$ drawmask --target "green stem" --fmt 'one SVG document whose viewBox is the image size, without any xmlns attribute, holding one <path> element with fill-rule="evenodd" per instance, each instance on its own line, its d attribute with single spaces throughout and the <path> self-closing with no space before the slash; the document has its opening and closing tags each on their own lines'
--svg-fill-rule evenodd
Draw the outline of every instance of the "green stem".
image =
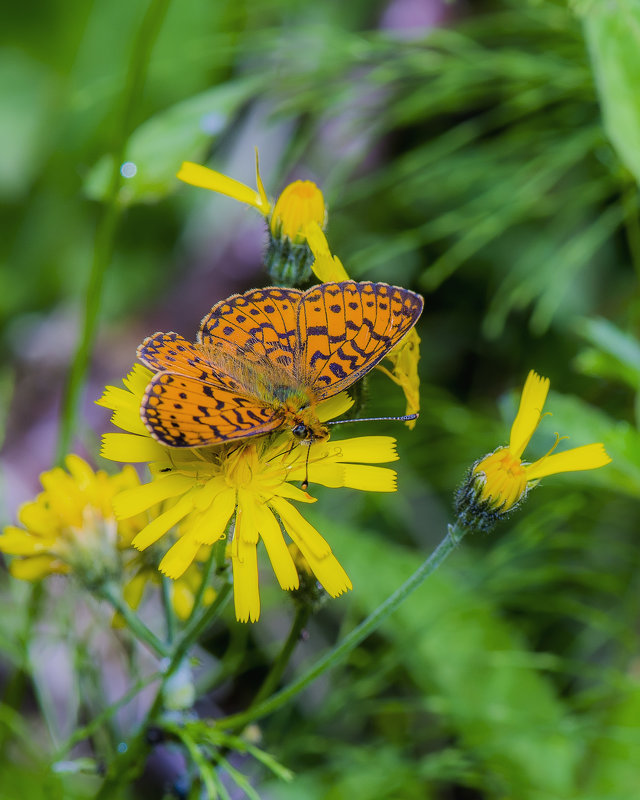
<svg viewBox="0 0 640 800">
<path fill-rule="evenodd" d="M 202 579 L 194 599 L 194 604 L 186 624 L 191 624 L 198 615 L 200 611 L 205 593 L 208 586 L 216 559 L 219 542 L 212 546 L 208 559 L 207 558 L 202 575 Z M 226 542 L 223 543 L 226 547 Z"/>
<path fill-rule="evenodd" d="M 181 664 L 189 648 L 225 605 L 231 590 L 231 584 L 225 583 L 220 589 L 214 602 L 205 610 L 203 614 L 188 627 L 171 655 L 169 663 L 162 677 L 162 682 L 151 707 L 125 752 L 116 757 L 110 766 L 108 775 L 96 796 L 96 800 L 107 800 L 119 796 L 117 792 L 121 786 L 133 779 L 142 769 L 149 747 L 146 737 L 146 731 L 160 713 L 163 705 L 165 685 Z"/>
<path fill-rule="evenodd" d="M 116 230 L 122 211 L 119 199 L 119 192 L 122 180 L 120 169 L 125 157 L 127 142 L 135 124 L 142 91 L 146 79 L 151 51 L 162 25 L 170 0 L 152 0 L 142 22 L 134 43 L 125 87 L 121 99 L 119 118 L 115 128 L 113 145 L 111 149 L 112 169 L 103 207 L 96 229 L 94 251 L 87 289 L 81 335 L 72 363 L 63 400 L 56 460 L 60 463 L 69 450 L 78 410 L 80 397 L 96 335 L 105 273 L 113 254 Z"/>
<path fill-rule="evenodd" d="M 129 629 L 139 640 L 147 645 L 159 657 L 168 657 L 171 653 L 170 648 L 155 635 L 140 619 L 123 600 L 112 585 L 106 585 L 100 589 L 101 594 L 124 619 Z"/>
<path fill-rule="evenodd" d="M 161 579 L 163 606 L 165 614 L 167 633 L 167 644 L 172 646 L 175 636 L 175 632 L 176 622 L 172 599 L 172 580 L 163 575 Z"/>
<path fill-rule="evenodd" d="M 242 712 L 215 721 L 216 726 L 228 729 L 244 728 L 247 724 L 272 712 L 284 705 L 321 675 L 331 669 L 380 626 L 385 619 L 413 593 L 440 565 L 456 547 L 466 533 L 465 529 L 460 529 L 457 524 L 449 526 L 448 532 L 436 549 L 408 579 L 341 642 L 298 679 L 265 701 Z"/>
<path fill-rule="evenodd" d="M 311 607 L 307 605 L 299 605 L 288 637 L 259 690 L 251 702 L 248 710 L 260 705 L 265 699 L 269 697 L 277 686 L 305 627 L 311 614 Z"/>
</svg>

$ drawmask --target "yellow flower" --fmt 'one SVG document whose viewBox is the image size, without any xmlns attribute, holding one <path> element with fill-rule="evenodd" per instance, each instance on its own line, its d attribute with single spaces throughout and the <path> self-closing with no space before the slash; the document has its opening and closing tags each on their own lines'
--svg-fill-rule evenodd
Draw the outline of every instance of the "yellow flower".
<svg viewBox="0 0 640 800">
<path fill-rule="evenodd" d="M 268 220 L 272 235 L 276 237 L 286 237 L 292 242 L 298 244 L 306 240 L 305 226 L 313 221 L 324 229 L 326 222 L 326 209 L 322 192 L 313 182 L 299 180 L 287 185 L 273 207 L 267 196 L 259 172 L 258 158 L 256 153 L 256 190 L 218 172 L 191 162 L 184 162 L 177 176 L 181 181 L 225 195 L 254 208 Z"/>
<path fill-rule="evenodd" d="M 402 388 L 406 399 L 406 415 L 418 414 L 420 407 L 420 396 L 419 392 L 420 382 L 418 371 L 418 364 L 420 356 L 420 337 L 414 327 L 398 346 L 385 356 L 385 359 L 390 361 L 392 365 L 392 371 L 380 364 L 376 367 Z M 412 419 L 405 423 L 410 429 L 414 429 L 417 419 Z"/>
<path fill-rule="evenodd" d="M 149 462 L 153 478 L 145 485 L 122 492 L 114 502 L 117 518 L 127 519 L 162 501 L 166 510 L 146 526 L 133 540 L 133 545 L 142 551 L 180 523 L 179 540 L 167 551 L 158 568 L 173 580 L 181 576 L 192 562 L 202 545 L 210 545 L 232 531 L 231 551 L 236 615 L 240 621 L 257 620 L 260 612 L 258 581 L 257 544 L 261 538 L 280 586 L 287 591 L 299 587 L 298 574 L 283 535 L 283 529 L 301 551 L 320 583 L 333 598 L 352 588 L 351 582 L 325 540 L 290 501 L 309 503 L 316 502 L 307 492 L 291 484 L 295 481 L 364 490 L 388 492 L 396 490 L 396 472 L 375 465 L 396 460 L 395 441 L 389 437 L 363 437 L 334 441 L 315 442 L 309 446 L 295 445 L 289 432 L 269 437 L 255 437 L 245 441 L 197 449 L 167 448 L 152 438 L 141 421 L 139 411 L 143 393 L 152 373 L 138 364 L 124 381 L 126 388 L 108 387 L 98 404 L 114 410 L 112 421 L 126 432 L 104 434 L 102 455 L 115 461 Z M 353 404 L 344 392 L 318 405 L 318 418 L 323 422 L 341 415 Z"/>
<path fill-rule="evenodd" d="M 533 463 L 523 462 L 522 455 L 543 416 L 542 410 L 549 390 L 549 380 L 530 370 L 522 393 L 519 409 L 511 429 L 509 445 L 500 447 L 474 464 L 467 482 L 458 492 L 456 505 L 460 520 L 464 527 L 489 528 L 502 515 L 517 506 L 524 498 L 531 487 L 536 485 L 541 478 L 564 472 L 596 469 L 610 463 L 611 459 L 601 443 L 586 445 L 559 453 L 552 453 L 559 441 L 559 437 L 551 451 Z"/>
<path fill-rule="evenodd" d="M 0 551 L 16 557 L 10 563 L 10 571 L 15 577 L 27 580 L 38 580 L 49 574 L 74 572 L 84 583 L 90 585 L 116 577 L 120 570 L 118 547 L 120 537 L 131 538 L 145 523 L 137 516 L 121 523 L 116 521 L 112 506 L 112 499 L 119 491 L 140 485 L 135 470 L 129 466 L 111 477 L 103 471 L 94 472 L 84 460 L 73 453 L 65 458 L 66 470 L 59 466 L 42 474 L 41 481 L 44 490 L 34 500 L 23 505 L 19 511 L 18 518 L 23 527 L 8 525 L 0 536 Z"/>
</svg>

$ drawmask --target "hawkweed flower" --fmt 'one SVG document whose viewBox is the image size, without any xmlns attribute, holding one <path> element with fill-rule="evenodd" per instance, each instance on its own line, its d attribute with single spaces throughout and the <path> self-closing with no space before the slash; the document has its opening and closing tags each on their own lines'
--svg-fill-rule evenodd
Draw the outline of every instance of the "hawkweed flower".
<svg viewBox="0 0 640 800">
<path fill-rule="evenodd" d="M 456 495 L 456 511 L 462 528 L 488 530 L 503 516 L 517 507 L 525 498 L 529 490 L 543 478 L 557 473 L 595 469 L 610 464 L 611 460 L 601 443 L 591 444 L 556 453 L 554 451 L 562 437 L 557 436 L 556 443 L 547 454 L 533 463 L 522 461 L 523 453 L 544 415 L 542 411 L 549 389 L 549 379 L 540 376 L 532 370 L 528 374 L 522 394 L 518 411 L 510 432 L 509 445 L 500 447 L 474 464 L 465 482 Z"/>
<path fill-rule="evenodd" d="M 173 580 L 183 575 L 203 545 L 211 545 L 229 533 L 236 615 L 239 621 L 257 620 L 260 613 L 257 546 L 261 538 L 278 582 L 285 591 L 300 587 L 298 573 L 282 532 L 298 546 L 314 574 L 329 595 L 335 597 L 352 588 L 352 584 L 327 542 L 291 502 L 310 504 L 316 500 L 292 482 L 384 492 L 396 491 L 396 472 L 376 465 L 396 460 L 395 440 L 384 436 L 318 441 L 306 446 L 295 444 L 289 432 L 196 449 L 165 447 L 152 437 L 140 419 L 140 407 L 144 392 L 153 372 L 137 364 L 124 381 L 124 388 L 108 387 L 98 404 L 113 410 L 112 422 L 126 432 L 104 434 L 102 456 L 116 461 L 149 463 L 152 479 L 149 483 L 122 492 L 113 502 L 118 519 L 132 518 L 161 501 L 165 510 L 135 536 L 133 546 L 143 551 L 179 524 L 179 537 L 162 558 L 158 569 Z M 338 416 L 350 408 L 353 402 L 344 392 L 318 405 L 317 412 L 321 423 Z"/>
<path fill-rule="evenodd" d="M 103 471 L 94 472 L 84 460 L 75 454 L 69 454 L 65 460 L 66 469 L 57 467 L 43 473 L 40 478 L 43 490 L 34 500 L 26 503 L 19 509 L 18 520 L 21 526 L 7 526 L 0 537 L 0 551 L 13 556 L 9 568 L 12 576 L 26 580 L 38 580 L 50 574 L 73 573 L 85 586 L 94 587 L 118 577 L 121 571 L 118 547 L 121 539 L 129 540 L 146 524 L 146 518 L 137 516 L 118 522 L 115 517 L 112 505 L 113 497 L 121 491 L 139 486 L 139 480 L 133 467 L 127 466 L 115 475 L 109 475 Z"/>
<path fill-rule="evenodd" d="M 313 257 L 307 242 L 307 227 L 312 223 L 324 229 L 327 218 L 327 211 L 322 191 L 311 181 L 298 180 L 286 186 L 273 205 L 267 196 L 259 172 L 258 156 L 256 151 L 256 191 L 244 184 L 218 172 L 192 162 L 184 162 L 176 177 L 184 182 L 228 196 L 257 210 L 266 219 L 269 238 L 264 260 L 271 279 L 277 285 L 295 286 L 307 282 L 311 275 Z"/>
</svg>

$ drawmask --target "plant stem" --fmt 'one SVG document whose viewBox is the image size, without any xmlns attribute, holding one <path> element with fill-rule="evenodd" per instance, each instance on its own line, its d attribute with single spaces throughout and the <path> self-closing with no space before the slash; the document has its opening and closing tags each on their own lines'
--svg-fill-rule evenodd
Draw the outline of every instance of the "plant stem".
<svg viewBox="0 0 640 800">
<path fill-rule="evenodd" d="M 264 700 L 269 697 L 277 686 L 305 627 L 311 614 L 311 607 L 307 605 L 299 605 L 296 612 L 289 635 L 265 679 L 249 706 L 249 710 L 256 707 Z"/>
<path fill-rule="evenodd" d="M 59 464 L 69 450 L 78 410 L 80 397 L 97 331 L 104 276 L 113 254 L 116 229 L 123 210 L 118 198 L 122 177 L 120 169 L 125 156 L 127 142 L 135 124 L 137 111 L 149 64 L 150 54 L 163 22 L 170 0 L 152 0 L 135 39 L 115 130 L 111 151 L 112 163 L 111 174 L 100 218 L 97 223 L 93 258 L 88 282 L 81 335 L 72 363 L 62 403 L 61 422 L 56 458 Z"/>
<path fill-rule="evenodd" d="M 173 583 L 170 579 L 163 575 L 161 579 L 163 606 L 165 614 L 167 633 L 167 644 L 172 646 L 175 636 L 175 616 L 172 599 Z"/>
<path fill-rule="evenodd" d="M 456 547 L 467 532 L 456 524 L 449 526 L 447 534 L 435 550 L 411 576 L 340 643 L 322 658 L 297 680 L 265 701 L 250 707 L 245 711 L 215 721 L 216 726 L 224 728 L 242 729 L 249 723 L 270 713 L 281 707 L 310 684 L 318 677 L 332 668 L 381 625 L 384 620 L 414 592 L 440 565 Z"/>
<path fill-rule="evenodd" d="M 136 734 L 125 751 L 117 756 L 110 766 L 108 775 L 94 800 L 110 800 L 114 797 L 118 797 L 117 790 L 142 770 L 149 747 L 146 737 L 147 729 L 159 715 L 163 707 L 164 689 L 167 682 L 181 664 L 189 648 L 225 605 L 231 590 L 231 584 L 225 583 L 220 589 L 214 602 L 204 611 L 202 615 L 189 626 L 179 641 L 162 676 L 162 682 L 150 709 L 141 723 Z"/>
<path fill-rule="evenodd" d="M 130 630 L 140 641 L 144 643 L 160 657 L 168 657 L 171 653 L 170 648 L 155 635 L 140 619 L 121 598 L 112 585 L 106 585 L 101 590 L 102 595 L 112 606 L 117 611 L 121 614 Z"/>
</svg>

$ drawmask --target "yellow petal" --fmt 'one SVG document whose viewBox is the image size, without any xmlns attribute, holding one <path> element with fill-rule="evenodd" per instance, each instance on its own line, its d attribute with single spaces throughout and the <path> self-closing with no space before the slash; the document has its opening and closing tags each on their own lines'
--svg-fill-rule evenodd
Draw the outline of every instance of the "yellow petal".
<svg viewBox="0 0 640 800">
<path fill-rule="evenodd" d="M 305 542 L 301 540 L 296 542 L 302 554 L 306 560 L 314 575 L 330 596 L 336 597 L 353 588 L 350 580 L 345 571 L 333 554 L 332 552 L 320 559 L 315 556 L 313 552 L 306 547 Z"/>
<path fill-rule="evenodd" d="M 202 545 L 210 545 L 223 537 L 230 519 L 235 509 L 237 500 L 235 489 L 227 488 L 216 496 L 208 509 L 201 513 L 189 531 L 190 535 Z"/>
<path fill-rule="evenodd" d="M 167 458 L 167 449 L 149 436 L 140 436 L 128 433 L 105 433 L 102 438 L 101 455 L 105 458 L 116 461 L 134 463 L 162 460 Z"/>
<path fill-rule="evenodd" d="M 365 491 L 394 492 L 397 490 L 397 474 L 394 470 L 386 468 L 360 464 L 348 464 L 344 466 L 344 487 Z"/>
<path fill-rule="evenodd" d="M 232 557 L 234 588 L 234 601 L 236 616 L 239 622 L 257 621 L 260 615 L 260 603 L 256 546 L 239 540 L 237 544 L 237 554 Z"/>
<path fill-rule="evenodd" d="M 23 580 L 34 581 L 41 579 L 52 573 L 69 572 L 69 567 L 53 557 L 43 555 L 30 558 L 18 559 L 13 560 L 10 565 L 10 572 L 13 577 Z"/>
<path fill-rule="evenodd" d="M 371 464 L 392 462 L 398 460 L 395 438 L 387 436 L 363 436 L 348 439 L 332 441 L 325 445 L 328 451 L 328 458 L 338 463 L 351 462 L 358 462 Z"/>
<path fill-rule="evenodd" d="M 302 516 L 298 510 L 285 500 L 273 498 L 268 502 L 281 519 L 287 532 L 305 554 L 301 542 L 304 542 L 306 550 L 312 552 L 317 559 L 322 559 L 331 553 L 330 546 L 314 527 Z"/>
<path fill-rule="evenodd" d="M 256 184 L 260 198 L 262 212 L 266 215 L 270 212 L 271 206 L 265 191 L 261 177 L 259 167 L 259 162 L 258 147 L 255 148 L 256 164 Z"/>
<path fill-rule="evenodd" d="M 208 189 L 215 192 L 232 198 L 242 203 L 252 206 L 265 216 L 269 213 L 268 201 L 265 207 L 265 198 L 260 193 L 241 183 L 218 172 L 192 162 L 183 162 L 182 166 L 176 177 L 189 184 Z"/>
<path fill-rule="evenodd" d="M 149 570 L 144 570 L 139 572 L 123 586 L 123 598 L 128 605 L 134 610 L 138 608 L 143 596 L 145 588 L 149 578 Z"/>
<path fill-rule="evenodd" d="M 307 224 L 304 229 L 304 235 L 315 259 L 312 265 L 312 270 L 321 282 L 343 281 L 349 280 L 349 276 L 338 258 L 332 255 L 325 235 L 321 227 L 316 220 Z"/>
<path fill-rule="evenodd" d="M 267 506 L 261 505 L 257 511 L 259 533 L 265 545 L 269 559 L 277 579 L 282 589 L 287 590 L 299 588 L 299 577 L 279 524 Z"/>
<path fill-rule="evenodd" d="M 179 619 L 183 621 L 187 620 L 190 615 L 193 608 L 195 598 L 193 592 L 184 580 L 178 580 L 172 586 L 172 595 L 171 599 L 174 610 Z"/>
<path fill-rule="evenodd" d="M 193 479 L 178 473 L 173 473 L 155 479 L 146 484 L 122 491 L 113 499 L 112 503 L 117 519 L 125 519 L 136 515 L 169 498 L 174 497 L 185 492 L 194 485 Z"/>
<path fill-rule="evenodd" d="M 30 532 L 14 526 L 7 526 L 0 537 L 0 551 L 9 555 L 20 556 L 29 556 L 48 551 L 52 545 L 55 545 L 55 536 L 49 539 L 33 536 Z"/>
<path fill-rule="evenodd" d="M 542 411 L 549 389 L 549 379 L 539 376 L 535 371 L 531 370 L 528 375 L 522 392 L 519 409 L 511 429 L 509 449 L 515 457 L 520 458 L 541 419 Z"/>
<path fill-rule="evenodd" d="M 193 508 L 193 493 L 190 491 L 171 508 L 159 516 L 143 528 L 132 541 L 132 545 L 139 550 L 143 550 L 156 541 L 189 513 Z"/>
<path fill-rule="evenodd" d="M 317 408 L 317 415 L 320 422 L 325 422 L 343 415 L 353 406 L 354 401 L 347 392 L 340 392 L 340 393 L 320 403 Z"/>
<path fill-rule="evenodd" d="M 135 395 L 127 390 L 117 387 L 107 386 L 103 395 L 95 404 L 114 410 L 110 421 L 118 427 L 128 432 L 148 436 L 149 432 L 142 421 L 140 413 L 141 395 Z"/>
<path fill-rule="evenodd" d="M 193 562 L 201 545 L 191 536 L 185 536 L 179 538 L 177 542 L 170 548 L 161 561 L 158 568 L 164 574 L 168 577 L 174 580 L 181 577 L 188 568 Z"/>
<path fill-rule="evenodd" d="M 539 479 L 548 475 L 571 471 L 581 471 L 595 469 L 610 463 L 611 459 L 606 452 L 602 443 L 588 445 L 549 455 L 530 465 L 526 465 L 524 469 L 528 481 Z"/>
</svg>

